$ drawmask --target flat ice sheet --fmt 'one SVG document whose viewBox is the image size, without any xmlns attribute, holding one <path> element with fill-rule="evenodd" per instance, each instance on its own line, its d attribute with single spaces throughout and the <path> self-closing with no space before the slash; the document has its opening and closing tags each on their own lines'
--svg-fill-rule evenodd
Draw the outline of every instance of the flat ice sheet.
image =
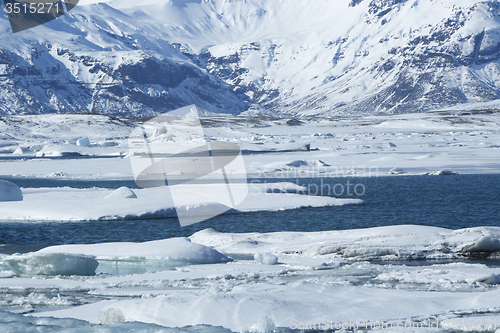
<svg viewBox="0 0 500 333">
<path fill-rule="evenodd" d="M 134 190 L 138 198 L 104 198 L 112 192 L 112 190 L 96 189 L 49 188 L 41 189 L 27 189 L 23 190 L 24 200 L 17 202 L 0 202 L 0 221 L 79 221 L 102 220 L 137 219 L 176 217 L 175 207 L 185 208 L 205 206 L 209 210 L 211 205 L 218 205 L 216 200 L 218 191 L 226 191 L 226 184 L 211 184 L 207 185 L 198 185 L 191 191 L 185 191 L 188 195 L 180 198 L 176 197 L 175 205 L 168 187 Z M 295 193 L 285 193 L 289 190 L 296 192 L 297 186 L 293 184 L 282 185 L 284 193 L 268 193 L 267 189 L 276 184 L 252 184 L 245 200 L 237 206 L 237 210 L 242 212 L 295 209 L 302 207 L 320 207 L 362 203 L 361 199 L 342 199 L 330 197 L 303 195 Z M 246 183 L 232 186 L 247 187 Z M 175 185 L 188 187 L 191 185 Z"/>
</svg>

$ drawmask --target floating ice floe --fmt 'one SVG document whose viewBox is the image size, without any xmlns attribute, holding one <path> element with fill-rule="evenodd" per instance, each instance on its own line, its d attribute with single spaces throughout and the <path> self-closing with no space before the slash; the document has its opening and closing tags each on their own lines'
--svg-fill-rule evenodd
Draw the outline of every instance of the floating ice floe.
<svg viewBox="0 0 500 333">
<path fill-rule="evenodd" d="M 286 166 L 298 168 L 301 167 L 322 167 L 331 166 L 326 163 L 320 160 L 308 161 L 310 160 L 296 160 L 286 164 Z"/>
<path fill-rule="evenodd" d="M 125 188 L 113 195 L 113 206 L 105 197 L 112 194 L 113 190 L 91 189 L 54 188 L 24 189 L 24 201 L 18 202 L 0 203 L 0 221 L 77 221 L 163 218 L 177 218 L 176 208 L 197 213 L 217 209 L 219 204 L 212 199 L 227 189 L 225 184 L 198 184 L 191 189 L 189 185 L 176 185 L 184 193 L 175 197 L 175 205 L 169 187 L 145 189 L 138 189 L 133 191 L 137 197 L 132 201 L 124 197 L 130 194 Z M 301 195 L 302 188 L 292 183 L 281 183 L 273 188 L 280 189 L 278 193 L 268 193 L 268 189 L 272 187 L 272 184 L 248 184 L 233 184 L 234 187 L 249 187 L 249 193 L 245 200 L 226 213 L 231 214 L 240 212 L 271 211 L 309 207 L 315 207 L 336 206 L 350 204 L 359 204 L 363 200 L 355 199 L 345 199 L 323 196 Z"/>
<path fill-rule="evenodd" d="M 61 245 L 48 247 L 40 250 L 35 254 L 60 253 L 83 254 L 89 256 L 93 256 L 99 260 L 116 260 L 137 259 L 160 259 L 171 262 L 175 264 L 211 264 L 231 261 L 231 259 L 210 247 L 195 243 L 186 238 L 174 238 L 169 239 L 140 243 L 122 242 L 80 245 Z"/>
<path fill-rule="evenodd" d="M 480 227 L 456 230 L 412 225 L 406 225 L 353 230 L 312 232 L 307 233 L 299 232 L 286 232 L 263 234 L 259 233 L 243 234 L 220 233 L 210 229 L 197 232 L 189 238 L 195 242 L 213 247 L 221 252 L 242 255 L 252 255 L 257 252 L 264 253 L 270 253 L 279 256 L 290 254 L 307 257 L 322 256 L 330 256 L 347 259 L 352 261 L 369 260 L 392 260 L 435 259 L 446 259 L 463 258 L 472 256 L 495 257 L 499 255 L 500 247 L 500 227 Z"/>
<path fill-rule="evenodd" d="M 22 201 L 23 199 L 23 195 L 21 189 L 15 184 L 11 182 L 7 181 L 0 180 L 0 202 L 15 201 Z"/>
</svg>

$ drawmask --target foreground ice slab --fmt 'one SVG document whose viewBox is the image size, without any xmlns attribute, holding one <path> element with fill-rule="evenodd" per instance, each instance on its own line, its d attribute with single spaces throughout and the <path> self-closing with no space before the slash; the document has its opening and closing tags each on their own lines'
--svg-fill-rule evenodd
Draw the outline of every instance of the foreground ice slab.
<svg viewBox="0 0 500 333">
<path fill-rule="evenodd" d="M 396 328 L 407 323 L 413 326 L 428 328 L 438 327 L 443 320 L 438 316 L 442 312 L 458 312 L 473 309 L 486 309 L 498 306 L 498 298 L 500 294 L 499 290 L 482 293 L 442 293 L 438 295 L 431 292 L 414 293 L 409 291 L 387 290 L 372 288 L 334 285 L 320 285 L 304 281 L 284 286 L 276 285 L 242 285 L 227 293 L 208 294 L 180 293 L 143 300 L 131 300 L 118 302 L 107 306 L 100 311 L 98 317 L 99 322 L 106 325 L 129 321 L 147 322 L 172 327 L 201 324 L 225 327 L 237 332 L 271 332 L 278 327 L 284 330 L 303 329 L 336 330 L 336 328 L 367 329 L 374 326 L 380 329 L 381 323 Z M 491 330 L 494 326 L 494 322 L 484 323 L 486 330 L 491 323 Z"/>
<path fill-rule="evenodd" d="M 22 277 L 0 279 L 0 290 L 8 294 L 34 290 L 53 293 L 71 290 L 86 290 L 89 295 L 109 299 L 80 306 L 31 314 L 38 317 L 74 318 L 107 325 L 123 325 L 127 322 L 151 323 L 168 327 L 183 327 L 187 325 L 211 325 L 237 332 L 267 332 L 309 328 L 337 330 L 339 325 L 352 325 L 361 331 L 384 325 L 394 325 L 393 329 L 376 329 L 381 332 L 398 332 L 397 325 L 412 325 L 412 332 L 447 332 L 451 320 L 474 319 L 474 331 L 495 332 L 500 324 L 500 266 L 463 260 L 473 256 L 496 258 L 500 249 L 500 227 L 480 227 L 457 230 L 420 226 L 405 225 L 354 230 L 311 232 L 250 233 L 244 234 L 222 233 L 209 229 L 197 232 L 188 239 L 173 239 L 137 244 L 64 245 L 42 249 L 40 253 L 82 253 L 96 256 L 101 263 L 106 258 L 128 260 L 131 256 L 154 257 L 159 255 L 189 261 L 196 264 L 163 271 L 124 275 L 98 275 L 84 279 L 72 276 L 72 281 L 46 278 L 34 280 Z M 228 261 L 222 253 L 233 256 L 234 261 Z M 8 296 L 16 303 L 18 296 Z M 424 261 L 412 259 L 433 259 Z"/>
</svg>

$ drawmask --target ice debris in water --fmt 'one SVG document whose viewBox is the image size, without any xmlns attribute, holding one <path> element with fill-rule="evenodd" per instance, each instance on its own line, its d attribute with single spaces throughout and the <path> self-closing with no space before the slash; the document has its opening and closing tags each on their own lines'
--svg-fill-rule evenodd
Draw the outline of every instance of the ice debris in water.
<svg viewBox="0 0 500 333">
<path fill-rule="evenodd" d="M 458 175 L 458 173 L 454 171 L 450 170 L 438 170 L 424 174 L 427 175 L 439 176 L 448 175 Z"/>
</svg>

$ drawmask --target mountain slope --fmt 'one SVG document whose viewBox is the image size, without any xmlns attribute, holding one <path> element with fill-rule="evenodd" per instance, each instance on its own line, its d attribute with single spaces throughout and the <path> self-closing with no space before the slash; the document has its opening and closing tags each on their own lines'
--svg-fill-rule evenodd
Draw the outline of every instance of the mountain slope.
<svg viewBox="0 0 500 333">
<path fill-rule="evenodd" d="M 0 17 L 0 113 L 81 111 L 117 114 L 156 114 L 189 104 L 195 104 L 211 112 L 239 113 L 250 108 L 284 114 L 317 115 L 418 112 L 500 99 L 500 9 L 497 1 L 456 0 L 452 2 L 435 0 L 235 0 L 147 0 L 138 4 L 130 0 L 115 0 L 100 4 L 85 0 L 70 13 L 45 25 L 14 35 L 9 31 L 6 17 Z"/>
</svg>

